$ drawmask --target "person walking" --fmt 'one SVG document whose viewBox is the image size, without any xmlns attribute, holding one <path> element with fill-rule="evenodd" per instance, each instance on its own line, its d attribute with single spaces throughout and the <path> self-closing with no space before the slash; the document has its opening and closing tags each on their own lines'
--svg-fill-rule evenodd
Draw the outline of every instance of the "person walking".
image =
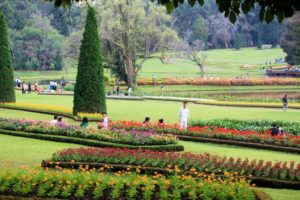
<svg viewBox="0 0 300 200">
<path fill-rule="evenodd" d="M 189 109 L 187 107 L 187 103 L 185 100 L 183 103 L 183 107 L 180 109 L 179 114 L 180 128 L 183 129 L 187 129 L 187 127 L 189 116 Z"/>
<path fill-rule="evenodd" d="M 32 90 L 30 81 L 28 84 L 28 91 L 27 89 L 28 93 L 29 94 L 30 94 Z"/>
<path fill-rule="evenodd" d="M 286 113 L 288 106 L 288 100 L 287 95 L 283 95 L 285 96 L 282 98 L 283 107 L 283 111 L 285 111 Z"/>
<path fill-rule="evenodd" d="M 26 85 L 24 81 L 21 86 L 22 92 L 22 94 L 26 94 Z"/>
</svg>

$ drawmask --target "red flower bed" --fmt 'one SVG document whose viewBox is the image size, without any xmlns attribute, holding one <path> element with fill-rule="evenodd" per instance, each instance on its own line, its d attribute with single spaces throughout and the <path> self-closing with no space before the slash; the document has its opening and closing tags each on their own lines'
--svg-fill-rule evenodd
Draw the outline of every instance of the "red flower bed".
<svg viewBox="0 0 300 200">
<path fill-rule="evenodd" d="M 202 85 L 223 86 L 245 86 L 266 85 L 298 85 L 300 82 L 298 79 L 292 78 L 265 78 L 239 79 L 227 78 L 209 79 L 211 78 L 203 79 L 202 78 L 191 80 L 193 79 L 183 79 L 169 78 L 165 78 L 156 81 L 157 84 L 172 85 Z M 140 79 L 137 81 L 138 85 L 153 85 L 153 80 L 151 79 Z"/>
<path fill-rule="evenodd" d="M 189 127 L 188 130 L 181 130 L 178 124 L 174 124 L 162 126 L 154 125 L 149 125 L 145 126 L 141 123 L 132 121 L 116 121 L 118 122 L 111 123 L 111 127 L 115 129 L 136 130 L 147 130 L 151 129 L 158 133 L 162 133 L 166 134 L 166 133 L 182 135 L 188 135 L 204 137 L 209 138 L 216 138 L 220 139 L 241 141 L 257 143 L 266 144 L 278 145 L 282 146 L 295 147 L 300 147 L 300 136 L 293 136 L 287 133 L 281 134 L 283 135 L 272 136 L 269 130 L 265 131 L 262 133 L 255 131 L 250 130 L 244 131 L 233 129 L 228 129 L 220 127 L 202 126 Z"/>
<path fill-rule="evenodd" d="M 183 171 L 195 171 L 209 173 L 221 173 L 225 172 L 236 173 L 238 172 L 242 174 L 272 178 L 282 180 L 287 180 L 300 181 L 300 163 L 296 165 L 294 161 L 292 161 L 288 164 L 287 162 L 277 162 L 273 164 L 271 161 L 264 162 L 263 160 L 254 160 L 250 161 L 247 159 L 244 160 L 240 158 L 235 159 L 231 157 L 230 158 L 222 157 L 216 155 L 206 154 L 178 153 L 172 152 L 160 152 L 148 150 L 134 150 L 110 148 L 105 148 L 101 149 L 97 148 L 71 148 L 56 152 L 53 156 L 51 161 L 58 162 L 74 161 L 81 162 L 95 162 L 111 164 L 120 164 L 141 166 L 148 167 L 155 167 L 173 169 L 177 172 Z"/>
</svg>

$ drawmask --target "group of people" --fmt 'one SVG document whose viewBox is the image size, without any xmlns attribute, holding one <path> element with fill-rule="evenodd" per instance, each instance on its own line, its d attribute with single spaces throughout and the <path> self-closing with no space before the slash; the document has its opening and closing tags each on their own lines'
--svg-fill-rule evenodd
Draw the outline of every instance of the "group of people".
<svg viewBox="0 0 300 200">
<path fill-rule="evenodd" d="M 58 88 L 60 93 L 64 92 L 63 91 L 63 88 L 65 84 L 62 80 L 59 85 L 58 85 L 57 81 L 50 81 L 49 85 L 49 89 L 51 93 L 54 93 L 58 91 Z"/>
<path fill-rule="evenodd" d="M 27 85 L 25 81 L 22 82 L 20 78 L 17 78 L 15 81 L 16 87 L 21 89 L 22 93 L 22 94 L 26 94 L 26 91 L 29 95 L 32 91 L 32 84 L 29 82 Z M 33 86 L 34 86 L 33 90 L 36 91 L 38 91 L 38 84 L 36 81 Z"/>
<path fill-rule="evenodd" d="M 145 120 L 143 122 L 143 126 L 150 126 L 151 125 L 150 118 L 151 117 L 145 117 Z M 157 123 L 157 126 L 160 127 L 164 127 L 166 125 L 163 119 L 159 119 Z"/>
<path fill-rule="evenodd" d="M 50 125 L 60 127 L 65 127 L 67 125 L 66 121 L 65 123 L 62 116 L 60 116 L 54 115 L 54 117 L 50 122 L 49 121 Z M 97 123 L 98 129 L 108 129 L 108 121 L 107 114 L 108 113 L 104 112 L 102 114 L 102 119 L 101 121 Z M 80 127 L 84 128 L 88 128 L 89 126 L 89 121 L 87 117 L 84 117 L 81 122 Z"/>
<path fill-rule="evenodd" d="M 50 121 L 50 125 L 54 126 L 63 127 L 67 125 L 63 120 L 63 118 L 64 117 L 55 115 L 53 119 L 53 120 Z"/>
<path fill-rule="evenodd" d="M 280 135 L 284 133 L 283 129 L 277 125 L 275 124 L 273 124 L 271 129 L 270 129 L 272 137 L 273 136 Z"/>
<path fill-rule="evenodd" d="M 179 113 L 179 118 L 180 128 L 183 129 L 187 129 L 188 125 L 189 115 L 189 109 L 187 107 L 187 102 L 185 101 L 184 100 L 182 108 L 180 108 Z M 144 121 L 143 122 L 143 126 L 147 126 L 151 125 L 150 118 L 151 117 L 146 117 Z M 166 125 L 164 121 L 164 119 L 159 119 L 157 123 L 157 126 L 162 127 L 164 127 Z"/>
<path fill-rule="evenodd" d="M 120 86 L 115 87 L 114 85 L 111 92 L 110 90 L 107 94 L 108 96 L 113 95 L 121 96 L 123 95 L 127 96 L 131 96 L 132 90 L 132 88 L 130 87 L 128 87 L 126 92 L 123 94 L 121 90 Z"/>
</svg>

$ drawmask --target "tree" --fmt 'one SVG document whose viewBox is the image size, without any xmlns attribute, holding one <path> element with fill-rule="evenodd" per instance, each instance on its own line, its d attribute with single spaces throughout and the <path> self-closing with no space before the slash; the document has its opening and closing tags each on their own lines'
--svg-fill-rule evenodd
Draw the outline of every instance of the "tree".
<svg viewBox="0 0 300 200">
<path fill-rule="evenodd" d="M 294 65 L 299 65 L 300 63 L 300 14 L 296 14 L 295 16 L 287 20 L 286 28 L 286 32 L 283 34 L 280 44 L 281 42 L 281 46 L 286 53 L 287 53 L 286 60 L 289 64 Z"/>
<path fill-rule="evenodd" d="M 12 62 L 11 53 L 8 40 L 7 27 L 4 16 L 1 11 L 0 13 L 0 92 L 0 102 L 14 102 L 16 101 L 15 96 L 14 86 L 13 69 Z"/>
<path fill-rule="evenodd" d="M 88 11 L 84 33 L 80 48 L 80 53 L 78 65 L 78 71 L 77 75 L 75 88 L 74 93 L 74 100 L 73 113 L 75 116 L 79 112 L 97 113 L 102 112 L 106 112 L 106 106 L 105 93 L 103 73 L 103 66 L 100 49 L 100 44 L 99 37 L 97 29 L 97 23 L 95 15 L 96 14 L 94 9 L 90 7 Z"/>
<path fill-rule="evenodd" d="M 101 18 L 101 34 L 102 40 L 106 49 L 105 52 L 110 54 L 105 56 L 105 60 L 107 61 L 107 65 L 111 67 L 113 72 L 117 72 L 117 77 L 126 82 L 128 86 L 134 88 L 136 85 L 136 78 L 138 73 L 145 61 L 149 58 L 150 54 L 166 48 L 174 41 L 178 40 L 176 32 L 167 25 L 171 22 L 171 17 L 165 12 L 163 7 L 154 5 L 155 4 L 142 0 L 107 0 L 95 5 Z"/>
<path fill-rule="evenodd" d="M 213 46 L 219 47 L 219 46 L 223 47 L 228 48 L 231 43 L 232 40 L 237 28 L 237 25 L 235 24 L 230 23 L 222 14 L 216 14 L 218 15 L 213 15 L 208 18 L 209 22 L 211 35 L 210 36 L 210 42 L 215 45 Z"/>
<path fill-rule="evenodd" d="M 194 37 L 192 38 L 199 40 L 204 41 L 207 46 L 208 40 L 209 30 L 207 25 L 206 22 L 203 17 L 199 16 L 193 23 L 192 25 L 193 35 Z"/>
<path fill-rule="evenodd" d="M 271 22 L 276 15 L 280 23 L 285 18 L 290 17 L 298 11 L 300 11 L 300 5 L 299 1 L 295 0 L 289 0 L 286 2 L 282 3 L 282 1 L 277 1 L 247 0 L 240 1 L 234 0 L 217 0 L 216 2 L 218 6 L 220 13 L 224 13 L 226 17 L 229 17 L 229 20 L 234 23 L 236 20 L 238 15 L 242 12 L 246 14 L 251 10 L 253 10 L 257 4 L 260 6 L 259 17 L 261 21 L 266 21 L 267 23 Z M 153 2 L 157 2 L 158 4 L 165 5 L 168 12 L 172 12 L 176 8 L 177 8 L 179 4 L 182 4 L 187 1 L 181 0 L 150 0 Z M 88 0 L 44 0 L 54 2 L 54 6 L 68 6 L 75 2 L 83 2 Z M 188 0 L 188 2 L 192 7 L 196 4 L 204 5 L 205 0 Z"/>
<path fill-rule="evenodd" d="M 205 46 L 204 42 L 200 40 L 196 40 L 191 44 L 190 44 L 185 40 L 183 40 L 176 45 L 175 49 L 177 52 L 181 52 L 177 56 L 181 58 L 187 59 L 192 61 L 199 67 L 202 78 L 203 77 L 205 72 L 204 65 L 206 61 L 208 55 L 203 52 L 204 45 Z"/>
<path fill-rule="evenodd" d="M 239 50 L 241 45 L 241 34 L 237 33 L 236 33 L 234 37 L 234 48 L 237 50 Z"/>
<path fill-rule="evenodd" d="M 52 27 L 49 20 L 47 18 L 40 15 L 33 15 L 31 19 L 27 21 L 26 26 L 20 31 L 14 31 L 12 35 L 12 42 L 13 52 L 15 60 L 15 69 L 22 70 L 61 70 L 63 56 L 62 47 L 63 36 L 59 34 L 57 30 Z"/>
</svg>

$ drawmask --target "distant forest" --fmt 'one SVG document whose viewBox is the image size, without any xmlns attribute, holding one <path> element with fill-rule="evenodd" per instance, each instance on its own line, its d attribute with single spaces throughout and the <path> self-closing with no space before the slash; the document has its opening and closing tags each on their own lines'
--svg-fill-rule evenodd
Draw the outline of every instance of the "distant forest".
<svg viewBox="0 0 300 200">
<path fill-rule="evenodd" d="M 70 8 L 57 8 L 51 3 L 39 0 L 24 1 L 16 0 L 0 0 L 0 9 L 6 18 L 8 24 L 14 64 L 15 70 L 62 70 L 63 66 L 71 65 L 75 65 L 78 54 L 81 36 L 85 21 L 86 9 L 83 8 L 86 4 L 74 5 Z M 159 28 L 155 34 L 149 35 L 145 33 L 136 42 L 135 46 L 144 46 L 142 38 L 150 38 L 145 45 L 148 45 L 147 53 L 161 50 L 161 47 L 173 42 L 184 41 L 191 45 L 195 40 L 203 42 L 200 50 L 219 48 L 234 48 L 258 46 L 259 47 L 263 44 L 270 44 L 273 48 L 277 46 L 284 31 L 286 22 L 279 24 L 276 19 L 268 24 L 259 22 L 259 9 L 258 7 L 246 15 L 241 15 L 235 24 L 230 23 L 229 20 L 220 14 L 214 0 L 205 1 L 204 7 L 198 5 L 193 7 L 187 4 L 182 5 L 169 15 L 165 13 L 164 7 L 158 11 L 164 14 L 152 18 L 157 22 L 153 25 Z M 106 12 L 106 16 L 102 16 L 103 8 L 107 9 L 108 0 L 103 0 L 95 6 L 99 16 L 99 21 L 102 19 L 109 20 L 104 23 L 99 22 L 99 29 L 103 45 L 101 45 L 105 52 L 112 52 L 113 43 L 116 38 L 108 38 L 107 36 L 114 33 L 114 28 L 108 28 L 105 26 L 117 26 L 117 19 L 113 17 L 106 17 L 110 14 Z M 153 7 L 149 0 L 134 0 L 131 6 L 136 6 L 144 10 L 144 19 L 150 18 Z M 176 38 L 166 42 L 166 38 L 170 40 L 171 37 Z M 144 51 L 144 47 L 141 47 L 140 53 Z M 106 59 L 110 59 L 110 56 L 105 56 Z M 165 37 L 164 43 L 160 41 Z M 115 31 L 121 31 L 117 28 Z"/>
</svg>

